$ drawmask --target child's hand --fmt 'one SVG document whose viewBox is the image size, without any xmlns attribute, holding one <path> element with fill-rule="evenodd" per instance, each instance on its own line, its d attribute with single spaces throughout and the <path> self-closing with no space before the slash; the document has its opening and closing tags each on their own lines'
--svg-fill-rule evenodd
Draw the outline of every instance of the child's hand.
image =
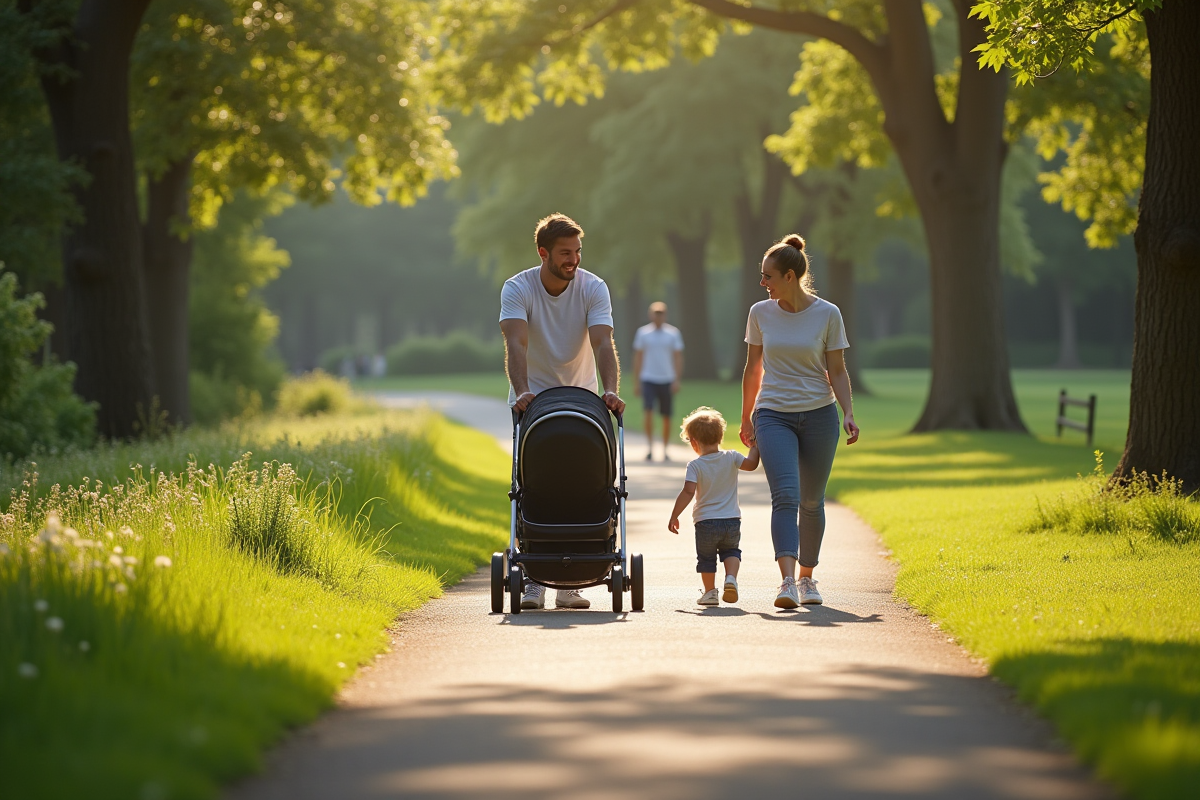
<svg viewBox="0 0 1200 800">
<path fill-rule="evenodd" d="M 679 533 L 680 524 L 680 520 L 677 516 L 673 516 L 670 520 L 668 524 L 668 528 L 672 533 L 677 534 Z"/>
</svg>

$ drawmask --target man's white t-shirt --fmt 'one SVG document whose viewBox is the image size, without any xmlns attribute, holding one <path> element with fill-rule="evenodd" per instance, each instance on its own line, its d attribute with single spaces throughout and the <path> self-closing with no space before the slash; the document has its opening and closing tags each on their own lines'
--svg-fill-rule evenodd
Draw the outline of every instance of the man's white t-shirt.
<svg viewBox="0 0 1200 800">
<path fill-rule="evenodd" d="M 816 297 L 806 309 L 794 313 L 783 310 L 775 300 L 768 299 L 754 304 L 749 312 L 745 342 L 763 347 L 763 379 L 755 408 L 765 408 L 787 413 L 812 411 L 836 401 L 827 373 L 826 352 L 845 349 L 849 346 L 840 310 L 834 304 Z"/>
<path fill-rule="evenodd" d="M 597 325 L 613 326 L 610 296 L 605 281 L 580 267 L 565 290 L 556 297 L 550 295 L 540 280 L 540 265 L 521 272 L 507 280 L 502 287 L 500 320 L 519 319 L 528 322 L 527 374 L 530 391 L 536 394 L 553 387 L 574 386 L 596 391 L 598 387 L 595 358 L 590 344 L 588 328 Z M 516 395 L 510 384 L 509 405 L 515 405 Z"/>
<path fill-rule="evenodd" d="M 739 469 L 746 457 L 736 450 L 718 450 L 717 452 L 701 456 L 689 462 L 686 467 L 685 481 L 696 481 L 697 488 L 693 510 L 693 522 L 714 519 L 741 518 L 737 494 Z"/>
<path fill-rule="evenodd" d="M 676 379 L 674 360 L 674 353 L 684 350 L 683 337 L 676 327 L 665 323 L 660 327 L 656 327 L 652 322 L 637 329 L 633 343 L 633 350 L 643 352 L 642 362 L 639 380 L 653 383 L 664 384 L 673 383 Z"/>
</svg>

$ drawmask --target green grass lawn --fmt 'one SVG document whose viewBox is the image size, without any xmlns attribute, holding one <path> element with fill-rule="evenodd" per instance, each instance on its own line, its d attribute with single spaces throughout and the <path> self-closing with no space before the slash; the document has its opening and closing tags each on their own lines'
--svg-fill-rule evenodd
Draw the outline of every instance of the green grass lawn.
<svg viewBox="0 0 1200 800">
<path fill-rule="evenodd" d="M 217 431 L 196 431 L 156 442 L 125 444 L 39 459 L 36 475 L 0 465 L 0 486 L 8 496 L 0 516 L 0 797 L 214 797 L 223 781 L 256 768 L 262 751 L 289 726 L 310 720 L 331 702 L 336 688 L 389 644 L 386 630 L 401 612 L 415 608 L 488 558 L 507 536 L 507 459 L 487 436 L 423 413 L 395 412 L 295 420 L 272 419 Z M 61 526 L 46 523 L 51 510 L 61 516 Z"/>
<path fill-rule="evenodd" d="M 920 413 L 928 380 L 927 371 L 872 370 L 863 376 L 872 393 L 854 398 L 863 438 L 852 447 L 840 447 L 830 485 L 830 496 L 851 506 L 879 531 L 900 565 L 896 592 L 974 654 L 1052 721 L 1088 763 L 1131 796 L 1151 800 L 1189 796 L 1200 780 L 1200 541 L 1177 543 L 1140 532 L 1074 533 L 1062 528 L 1034 529 L 1038 507 L 1093 492 L 1096 485 L 1078 477 L 1091 473 L 1095 460 L 1078 431 L 1054 437 L 1057 394 L 1064 387 L 1074 396 L 1099 395 L 1096 443 L 1112 468 L 1122 448 L 1128 412 L 1129 373 L 1121 371 L 1014 371 L 1014 383 L 1023 417 L 1033 436 L 991 433 L 905 434 Z M 735 446 L 741 387 L 728 382 L 688 382 L 677 399 L 680 416 L 700 404 L 719 408 L 731 423 L 727 446 Z M 422 386 L 501 396 L 505 385 L 493 376 L 459 376 Z M 837 575 L 821 575 L 827 595 L 835 603 Z M 408 388 L 405 381 L 392 381 L 390 388 Z"/>
</svg>

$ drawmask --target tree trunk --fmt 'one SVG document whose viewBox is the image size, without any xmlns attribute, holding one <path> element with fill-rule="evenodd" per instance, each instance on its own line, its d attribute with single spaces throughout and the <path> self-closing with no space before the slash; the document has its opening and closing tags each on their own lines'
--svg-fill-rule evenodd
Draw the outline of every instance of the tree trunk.
<svg viewBox="0 0 1200 800">
<path fill-rule="evenodd" d="M 1200 337 L 1200 318 L 1195 309 L 1200 296 L 1200 157 L 1192 131 L 1200 130 L 1200 52 L 1200 5 L 1192 0 L 1167 0 L 1159 10 L 1145 15 L 1152 68 L 1144 179 L 1135 240 L 1138 262 L 1129 425 L 1125 449 L 1113 477 L 1123 481 L 1143 472 L 1153 477 L 1165 474 L 1181 481 L 1186 492 L 1200 492 Z"/>
<path fill-rule="evenodd" d="M 98 425 L 101 434 L 118 438 L 133 434 L 140 415 L 149 414 L 154 387 L 143 287 L 141 240 L 128 106 L 129 60 L 134 38 L 149 0 L 82 0 L 69 30 L 57 44 L 36 50 L 35 55 L 47 68 L 41 81 L 52 120 L 59 159 L 81 163 L 91 179 L 73 190 L 85 221 L 64 231 L 63 274 L 66 313 L 66 353 L 77 364 L 76 389 L 85 399 L 99 402 Z M 27 12 L 33 2 L 23 0 L 21 8 Z"/>
<path fill-rule="evenodd" d="M 160 176 L 149 179 L 147 195 L 147 217 L 143 227 L 143 256 L 150 343 L 159 402 L 169 421 L 178 424 L 190 424 L 189 381 L 189 278 L 194 239 L 188 234 L 180 235 L 180 230 L 189 223 L 188 188 L 192 159 L 188 157 L 170 164 Z"/>
<path fill-rule="evenodd" d="M 852 260 L 834 256 L 829 258 L 828 283 L 829 290 L 826 298 L 840 309 L 848 337 L 855 337 L 856 306 L 855 297 L 855 266 Z M 851 338 L 851 347 L 843 351 L 854 394 L 870 395 L 870 392 L 862 378 L 859 366 L 858 350 L 855 346 L 855 341 Z"/>
<path fill-rule="evenodd" d="M 689 238 L 673 232 L 666 237 L 675 260 L 678 280 L 678 294 L 681 307 L 678 314 L 681 332 L 685 341 L 684 378 L 693 379 L 717 379 L 717 372 L 709 319 L 706 262 L 707 248 L 711 230 L 707 219 L 700 233 Z"/>
<path fill-rule="evenodd" d="M 764 149 L 762 153 L 762 179 L 756 204 L 752 199 L 750 186 L 746 186 L 733 202 L 742 260 L 739 281 L 740 322 L 737 335 L 739 342 L 744 336 L 746 322 L 751 305 L 766 298 L 766 294 L 760 283 L 760 270 L 763 254 L 782 234 L 777 228 L 784 186 L 788 176 L 788 167 L 782 160 Z"/>
<path fill-rule="evenodd" d="M 1055 367 L 1061 369 L 1077 369 L 1082 367 L 1078 351 L 1077 323 L 1075 311 L 1075 300 L 1070 279 L 1065 276 L 1060 276 L 1057 281 L 1057 292 L 1059 327 L 1059 356 Z"/>
</svg>

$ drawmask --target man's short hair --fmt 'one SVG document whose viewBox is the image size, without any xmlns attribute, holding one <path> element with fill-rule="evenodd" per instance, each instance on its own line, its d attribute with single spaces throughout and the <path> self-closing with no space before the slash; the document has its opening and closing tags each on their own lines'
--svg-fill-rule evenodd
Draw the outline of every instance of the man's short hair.
<svg viewBox="0 0 1200 800">
<path fill-rule="evenodd" d="M 558 239 L 576 236 L 583 237 L 584 233 L 582 228 L 572 219 L 561 213 L 554 213 L 539 220 L 535 232 L 535 242 L 539 249 L 551 250 Z"/>
<path fill-rule="evenodd" d="M 649 307 L 649 312 L 651 314 L 660 312 L 665 314 L 668 309 L 666 303 L 661 301 L 654 301 Z"/>
<path fill-rule="evenodd" d="M 720 412 L 710 407 L 701 406 L 690 413 L 683 421 L 681 428 L 681 438 L 685 441 L 694 441 L 706 446 L 720 445 L 723 440 L 726 429 L 726 422 Z"/>
</svg>

